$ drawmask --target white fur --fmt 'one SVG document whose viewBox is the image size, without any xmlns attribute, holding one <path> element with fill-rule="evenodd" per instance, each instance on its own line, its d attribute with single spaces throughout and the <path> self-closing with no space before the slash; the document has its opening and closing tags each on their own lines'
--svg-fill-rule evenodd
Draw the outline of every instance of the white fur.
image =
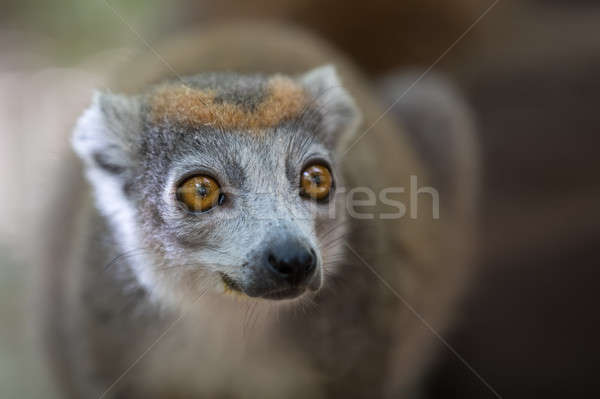
<svg viewBox="0 0 600 399">
<path fill-rule="evenodd" d="M 92 104 L 77 121 L 72 142 L 74 150 L 86 164 L 86 176 L 93 188 L 96 207 L 109 222 L 114 234 L 114 239 L 123 251 L 136 251 L 136 255 L 129 259 L 140 285 L 152 293 L 155 286 L 154 279 L 151 272 L 153 262 L 151 258 L 145 255 L 141 249 L 142 243 L 138 233 L 135 210 L 123 195 L 122 188 L 122 183 L 119 178 L 106 171 L 96 167 L 92 158 L 94 152 L 106 146 L 107 140 L 116 140 L 120 137 L 107 126 L 100 108 L 100 94 L 95 92 Z"/>
</svg>

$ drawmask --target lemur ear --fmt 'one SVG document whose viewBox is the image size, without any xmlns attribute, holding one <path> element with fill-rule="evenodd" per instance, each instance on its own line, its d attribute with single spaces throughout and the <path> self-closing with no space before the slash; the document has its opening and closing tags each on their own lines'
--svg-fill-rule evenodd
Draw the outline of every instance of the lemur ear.
<svg viewBox="0 0 600 399">
<path fill-rule="evenodd" d="M 343 137 L 354 134 L 361 121 L 361 115 L 353 99 L 343 86 L 335 69 L 332 65 L 326 65 L 314 69 L 301 76 L 300 81 L 312 96 L 316 107 L 320 112 L 322 119 L 320 126 L 325 144 L 333 148 L 339 147 L 340 142 Z"/>
<path fill-rule="evenodd" d="M 91 106 L 82 114 L 75 127 L 72 142 L 74 150 L 85 162 L 88 167 L 98 169 L 109 174 L 117 175 L 123 173 L 132 163 L 133 148 L 141 128 L 140 108 L 141 104 L 138 98 L 106 93 L 95 92 Z"/>
</svg>

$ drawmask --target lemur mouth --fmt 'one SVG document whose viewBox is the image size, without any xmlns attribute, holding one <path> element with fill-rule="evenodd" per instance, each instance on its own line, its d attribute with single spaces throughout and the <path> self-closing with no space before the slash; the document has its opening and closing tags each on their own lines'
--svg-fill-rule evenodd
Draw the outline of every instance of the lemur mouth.
<svg viewBox="0 0 600 399">
<path fill-rule="evenodd" d="M 232 278 L 227 275 L 223 273 L 220 273 L 221 277 L 222 280 L 227 290 L 242 294 L 243 292 L 241 288 Z"/>
<path fill-rule="evenodd" d="M 276 300 L 293 299 L 299 297 L 308 290 L 311 291 L 317 291 L 320 287 L 320 278 L 313 278 L 310 283 L 297 286 L 290 286 L 273 289 L 269 291 L 261 290 L 258 292 L 250 291 L 252 292 L 247 292 L 241 288 L 241 286 L 231 277 L 224 273 L 220 272 L 221 278 L 225 287 L 225 293 L 234 294 L 256 298 L 259 298 L 271 300 Z"/>
<path fill-rule="evenodd" d="M 305 291 L 305 287 L 293 287 L 291 288 L 287 288 L 268 292 L 262 295 L 262 298 L 274 300 L 291 299 L 295 298 L 301 295 Z"/>
<path fill-rule="evenodd" d="M 306 289 L 305 285 L 301 287 L 290 287 L 273 290 L 256 296 L 264 299 L 275 300 L 292 299 L 297 297 L 301 295 Z M 247 295 L 235 281 L 230 277 L 224 273 L 220 273 L 221 278 L 225 286 L 226 293 L 234 293 L 240 295 Z M 254 297 L 254 294 L 249 296 Z"/>
</svg>

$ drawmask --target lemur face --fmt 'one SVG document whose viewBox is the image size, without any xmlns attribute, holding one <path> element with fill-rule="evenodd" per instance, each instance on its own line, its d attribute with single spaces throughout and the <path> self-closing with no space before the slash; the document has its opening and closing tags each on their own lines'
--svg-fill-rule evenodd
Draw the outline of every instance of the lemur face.
<svg viewBox="0 0 600 399">
<path fill-rule="evenodd" d="M 343 197 L 335 190 L 343 183 L 335 153 L 341 138 L 355 131 L 360 118 L 353 101 L 341 86 L 332 67 L 321 67 L 297 78 L 279 76 L 245 76 L 229 74 L 208 74 L 156 86 L 134 97 L 106 94 L 96 96 L 94 103 L 78 122 L 74 139 L 75 149 L 86 162 L 88 178 L 94 187 L 97 206 L 107 218 L 123 251 L 137 251 L 139 255 L 130 257 L 130 263 L 140 283 L 163 301 L 192 301 L 209 288 L 251 297 L 275 300 L 296 298 L 319 289 L 342 256 L 344 246 L 338 238 L 345 233 Z"/>
</svg>

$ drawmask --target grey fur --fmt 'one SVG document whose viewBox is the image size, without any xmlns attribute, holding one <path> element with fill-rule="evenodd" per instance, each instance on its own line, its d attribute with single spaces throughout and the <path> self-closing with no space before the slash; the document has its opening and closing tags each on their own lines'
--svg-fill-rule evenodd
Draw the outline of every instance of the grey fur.
<svg viewBox="0 0 600 399">
<path fill-rule="evenodd" d="M 261 75 L 241 75 L 233 73 L 205 73 L 207 74 L 197 75 L 193 77 L 181 79 L 186 85 L 193 88 L 208 89 L 214 89 L 218 93 L 215 101 L 220 102 L 227 102 L 232 104 L 239 105 L 243 108 L 250 111 L 254 111 L 256 105 L 262 101 L 266 93 L 266 85 L 265 76 Z"/>
<path fill-rule="evenodd" d="M 190 84 L 211 85 L 221 91 L 221 101 L 236 102 L 251 110 L 263 95 L 264 80 L 271 72 L 286 73 L 306 85 L 314 100 L 300 118 L 277 125 L 261 139 L 242 133 L 205 126 L 191 132 L 189 127 L 150 124 L 144 97 L 151 88 L 143 83 L 133 95 L 99 94 L 77 125 L 73 145 L 83 161 L 92 192 L 78 185 L 65 193 L 68 200 L 56 205 L 58 215 L 71 215 L 68 221 L 55 219 L 54 224 L 63 226 L 65 239 L 56 240 L 47 262 L 45 331 L 57 370 L 70 397 L 82 398 L 162 398 L 166 397 L 255 398 L 395 397 L 413 390 L 430 358 L 435 338 L 392 292 L 382 285 L 363 262 L 367 262 L 438 332 L 454 317 L 454 304 L 468 274 L 472 240 L 473 171 L 458 177 L 464 188 L 460 196 L 441 197 L 441 220 L 432 220 L 426 211 L 418 220 L 348 219 L 343 188 L 365 185 L 374 189 L 406 184 L 412 174 L 428 185 L 436 169 L 425 162 L 433 149 L 423 145 L 418 152 L 406 137 L 406 131 L 381 115 L 382 109 L 361 80 L 335 51 L 308 36 L 280 28 L 250 27 L 241 38 L 238 26 L 212 28 L 190 38 L 185 56 L 197 71 L 235 69 L 226 60 L 235 59 L 249 74 L 202 74 L 185 80 Z M 237 299 L 223 293 L 221 273 L 226 273 L 247 290 L 266 282 L 256 266 L 265 243 L 282 236 L 292 236 L 317 250 L 320 281 L 294 300 Z M 188 215 L 175 203 L 174 186 L 184 176 L 195 171 L 209 171 L 229 193 L 227 202 L 205 214 Z M 329 207 L 299 197 L 299 175 L 304 165 L 316 157 L 331 165 L 337 191 Z M 359 107 L 368 125 L 377 120 L 371 132 L 346 155 L 345 150 L 359 132 Z M 332 67 L 324 67 L 305 74 L 296 74 L 333 60 L 340 66 L 344 88 Z M 419 118 L 437 118 L 436 108 L 427 106 Z M 139 64 L 151 70 L 150 60 L 141 60 Z M 133 80 L 141 68 L 125 75 Z M 176 70 L 185 70 L 185 65 L 174 62 Z M 361 258 L 347 252 L 350 246 Z M 449 137 L 463 137 L 450 131 Z"/>
<path fill-rule="evenodd" d="M 138 264 L 135 258 L 130 261 L 145 289 L 159 302 L 177 306 L 194 300 L 193 294 L 173 298 L 172 292 L 182 293 L 177 285 L 165 285 L 153 270 L 157 268 L 180 268 L 184 270 L 200 270 L 214 276 L 225 275 L 246 293 L 256 292 L 257 287 L 272 284 L 262 272 L 262 262 L 256 254 L 269 238 L 265 233 L 296 236 L 316 251 L 319 246 L 315 225 L 332 225 L 337 219 L 329 219 L 328 206 L 299 197 L 301 169 L 314 158 L 333 164 L 331 153 L 337 141 L 333 136 L 354 123 L 359 118 L 352 101 L 340 86 L 325 96 L 319 95 L 327 83 L 339 86 L 333 69 L 325 66 L 299 78 L 309 92 L 315 95 L 298 118 L 268 129 L 259 137 L 248 132 L 226 130 L 217 126 L 193 126 L 153 121 L 148 115 L 148 97 L 152 91 L 132 97 L 100 93 L 75 129 L 74 146 L 79 155 L 87 162 L 89 179 L 99 198 L 108 199 L 104 192 L 109 187 L 116 186 L 126 188 L 119 196 L 123 207 L 115 212 L 103 212 L 113 224 L 137 233 L 135 238 L 125 232 L 126 239 L 121 240 L 121 251 L 127 252 L 140 247 L 145 248 L 146 254 Z M 267 77 L 212 73 L 184 79 L 190 87 L 209 88 L 217 91 L 217 98 L 251 109 L 263 99 Z M 177 203 L 174 192 L 178 182 L 192 174 L 205 174 L 216 178 L 225 191 L 225 203 L 204 214 L 190 214 Z M 322 254 L 317 250 L 318 266 L 316 280 L 311 286 L 320 287 Z M 123 214 L 129 214 L 128 220 L 123 220 Z"/>
</svg>

